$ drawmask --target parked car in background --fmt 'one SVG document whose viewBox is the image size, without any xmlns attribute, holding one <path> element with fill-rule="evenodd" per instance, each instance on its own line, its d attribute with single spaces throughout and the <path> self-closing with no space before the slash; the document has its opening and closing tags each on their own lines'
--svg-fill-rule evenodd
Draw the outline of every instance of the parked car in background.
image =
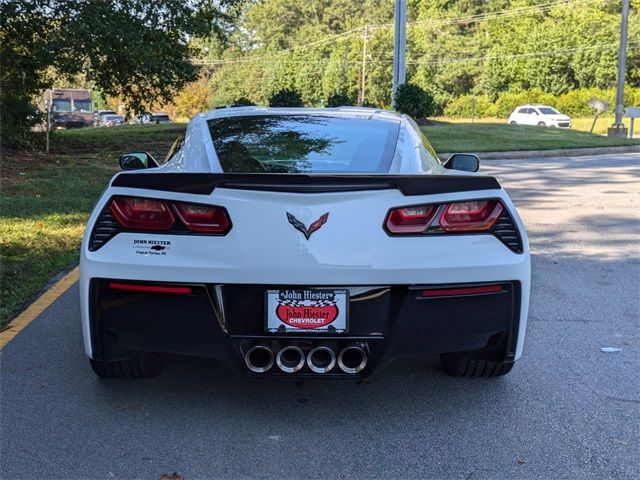
<svg viewBox="0 0 640 480">
<path fill-rule="evenodd" d="M 135 123 L 145 124 L 152 123 L 158 124 L 165 123 L 172 123 L 172 121 L 167 113 L 161 112 L 157 112 L 155 113 L 148 113 L 138 116 Z"/>
<path fill-rule="evenodd" d="M 116 111 L 106 109 L 104 110 L 98 110 L 94 113 L 93 120 L 93 125 L 96 127 L 101 126 L 102 124 L 103 117 L 106 115 L 117 115 Z"/>
<path fill-rule="evenodd" d="M 93 113 L 93 105 L 90 91 L 86 89 L 52 89 L 51 91 L 47 91 L 43 97 L 43 102 L 51 100 L 51 123 L 52 128 L 80 128 L 92 125 Z M 40 108 L 44 111 L 48 110 L 44 102 Z"/>
<path fill-rule="evenodd" d="M 101 126 L 108 126 L 106 127 L 118 126 L 124 124 L 124 117 L 120 115 L 114 114 L 105 114 L 107 115 L 103 115 L 102 120 Z"/>
<path fill-rule="evenodd" d="M 165 123 L 170 123 L 172 122 L 168 114 L 163 112 L 155 112 L 157 113 L 152 113 L 150 116 L 150 123 L 154 123 L 158 124 Z"/>
<path fill-rule="evenodd" d="M 523 105 L 516 108 L 511 114 L 508 120 L 509 124 L 532 125 L 563 128 L 571 128 L 571 119 L 554 108 L 549 106 L 541 105 L 532 105 Z"/>
</svg>

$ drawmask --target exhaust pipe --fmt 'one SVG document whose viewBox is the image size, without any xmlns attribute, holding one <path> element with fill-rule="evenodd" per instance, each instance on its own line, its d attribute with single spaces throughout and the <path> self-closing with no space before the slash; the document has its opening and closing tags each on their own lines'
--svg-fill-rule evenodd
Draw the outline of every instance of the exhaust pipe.
<svg viewBox="0 0 640 480">
<path fill-rule="evenodd" d="M 274 365 L 274 355 L 271 349 L 265 345 L 260 344 L 252 347 L 245 353 L 244 357 L 246 365 L 252 372 L 261 373 L 268 371 Z"/>
<path fill-rule="evenodd" d="M 346 373 L 351 374 L 359 373 L 361 371 L 366 367 L 368 360 L 366 352 L 360 347 L 355 345 L 351 345 L 343 349 L 338 356 L 338 365 L 341 370 Z"/>
<path fill-rule="evenodd" d="M 334 350 L 326 346 L 318 346 L 310 351 L 307 357 L 307 365 L 313 372 L 321 374 L 325 373 L 333 369 L 336 363 L 336 356 Z"/>
<path fill-rule="evenodd" d="M 276 358 L 276 364 L 284 373 L 294 373 L 302 369 L 305 363 L 305 357 L 303 352 L 297 345 L 288 345 L 278 351 Z"/>
</svg>

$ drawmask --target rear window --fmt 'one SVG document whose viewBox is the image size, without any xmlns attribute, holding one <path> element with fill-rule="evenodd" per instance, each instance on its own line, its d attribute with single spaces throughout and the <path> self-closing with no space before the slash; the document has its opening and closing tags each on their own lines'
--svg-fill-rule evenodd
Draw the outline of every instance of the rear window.
<svg viewBox="0 0 640 480">
<path fill-rule="evenodd" d="M 400 126 L 399 122 L 387 121 L 365 118 L 350 118 L 304 115 L 266 115 L 262 116 L 244 116 L 221 118 L 209 120 L 208 124 L 214 146 L 224 172 L 233 173 L 382 173 L 389 171 L 396 145 Z"/>
</svg>

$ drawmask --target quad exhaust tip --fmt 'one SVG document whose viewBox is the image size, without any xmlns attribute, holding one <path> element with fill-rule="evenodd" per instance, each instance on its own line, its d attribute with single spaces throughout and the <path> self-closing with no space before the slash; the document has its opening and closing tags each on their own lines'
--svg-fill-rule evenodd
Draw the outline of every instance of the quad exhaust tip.
<svg viewBox="0 0 640 480">
<path fill-rule="evenodd" d="M 298 346 L 290 345 L 279 350 L 276 356 L 276 364 L 284 373 L 295 373 L 302 369 L 305 363 L 305 357 L 303 351 Z"/>
<path fill-rule="evenodd" d="M 274 365 L 274 355 L 271 349 L 264 345 L 255 345 L 245 353 L 244 357 L 246 365 L 252 372 L 261 373 L 268 371 Z"/>
<path fill-rule="evenodd" d="M 336 364 L 336 356 L 334 351 L 330 348 L 326 346 L 318 346 L 310 351 L 307 357 L 307 364 L 310 370 L 311 370 L 315 373 L 323 374 L 333 369 Z"/>
<path fill-rule="evenodd" d="M 338 357 L 338 365 L 341 370 L 346 373 L 351 374 L 359 373 L 361 371 L 366 367 L 368 360 L 367 354 L 361 347 L 353 345 L 345 348 L 341 351 Z"/>
</svg>

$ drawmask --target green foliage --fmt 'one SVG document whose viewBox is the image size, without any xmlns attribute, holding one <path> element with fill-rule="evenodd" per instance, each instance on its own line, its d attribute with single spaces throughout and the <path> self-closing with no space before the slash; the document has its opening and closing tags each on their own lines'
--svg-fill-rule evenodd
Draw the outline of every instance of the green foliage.
<svg viewBox="0 0 640 480">
<path fill-rule="evenodd" d="M 282 89 L 271 96 L 268 100 L 268 105 L 271 107 L 303 107 L 302 99 L 300 93 L 294 90 L 290 89 Z"/>
<path fill-rule="evenodd" d="M 233 27 L 233 15 L 243 0 L 225 0 L 214 3 L 208 0 L 158 2 L 154 0 L 114 0 L 92 1 L 62 0 L 4 0 L 0 5 L 0 29 L 2 72 L 0 80 L 3 144 L 14 144 L 24 137 L 29 128 L 34 122 L 28 114 L 30 103 L 37 103 L 38 95 L 55 81 L 58 86 L 63 85 L 71 77 L 81 74 L 104 95 L 121 98 L 128 110 L 142 114 L 146 104 L 171 100 L 174 92 L 196 78 L 199 69 L 191 60 L 196 52 L 189 40 L 199 37 L 215 35 L 220 36 Z"/>
<path fill-rule="evenodd" d="M 475 110 L 473 104 L 473 95 L 463 95 L 448 103 L 444 111 L 445 116 L 462 118 L 479 117 L 489 117 L 496 116 L 496 109 L 494 104 L 486 95 L 480 95 L 475 97 Z"/>
<path fill-rule="evenodd" d="M 433 97 L 419 86 L 410 83 L 406 83 L 398 86 L 395 96 L 396 109 L 400 112 L 408 115 L 415 119 L 427 117 L 433 113 L 434 107 Z"/>
<path fill-rule="evenodd" d="M 541 92 L 557 97 L 579 88 L 611 88 L 615 85 L 620 16 L 620 1 L 597 0 L 581 3 L 579 8 L 567 2 L 556 2 L 546 8 L 529 8 L 526 13 L 509 14 L 510 10 L 548 5 L 541 0 L 411 0 L 408 4 L 407 53 L 407 80 L 430 93 L 434 102 L 432 113 L 442 113 L 449 103 L 465 95 L 476 94 L 481 108 L 504 93 Z M 211 59 L 223 62 L 212 68 L 210 87 L 215 104 L 226 104 L 241 95 L 263 105 L 272 93 L 284 89 L 298 90 L 305 105 L 319 105 L 337 91 L 357 99 L 361 81 L 366 26 L 366 40 L 364 102 L 387 109 L 391 103 L 393 32 L 393 2 L 388 0 L 317 0 L 263 0 L 250 4 L 242 18 L 242 25 L 231 38 L 226 49 L 219 50 Z M 640 38 L 639 0 L 631 0 L 627 80 L 630 85 L 640 86 L 640 57 L 637 43 L 630 43 Z M 506 111 L 513 102 L 503 99 L 499 108 Z M 465 106 L 457 104 L 455 111 Z"/>
<path fill-rule="evenodd" d="M 249 106 L 255 106 L 256 104 L 247 98 L 245 97 L 241 97 L 233 101 L 231 105 L 236 107 Z"/>
<path fill-rule="evenodd" d="M 334 92 L 327 98 L 325 106 L 329 107 L 352 106 L 356 104 L 355 99 L 350 95 L 346 93 L 340 92 Z"/>
</svg>

